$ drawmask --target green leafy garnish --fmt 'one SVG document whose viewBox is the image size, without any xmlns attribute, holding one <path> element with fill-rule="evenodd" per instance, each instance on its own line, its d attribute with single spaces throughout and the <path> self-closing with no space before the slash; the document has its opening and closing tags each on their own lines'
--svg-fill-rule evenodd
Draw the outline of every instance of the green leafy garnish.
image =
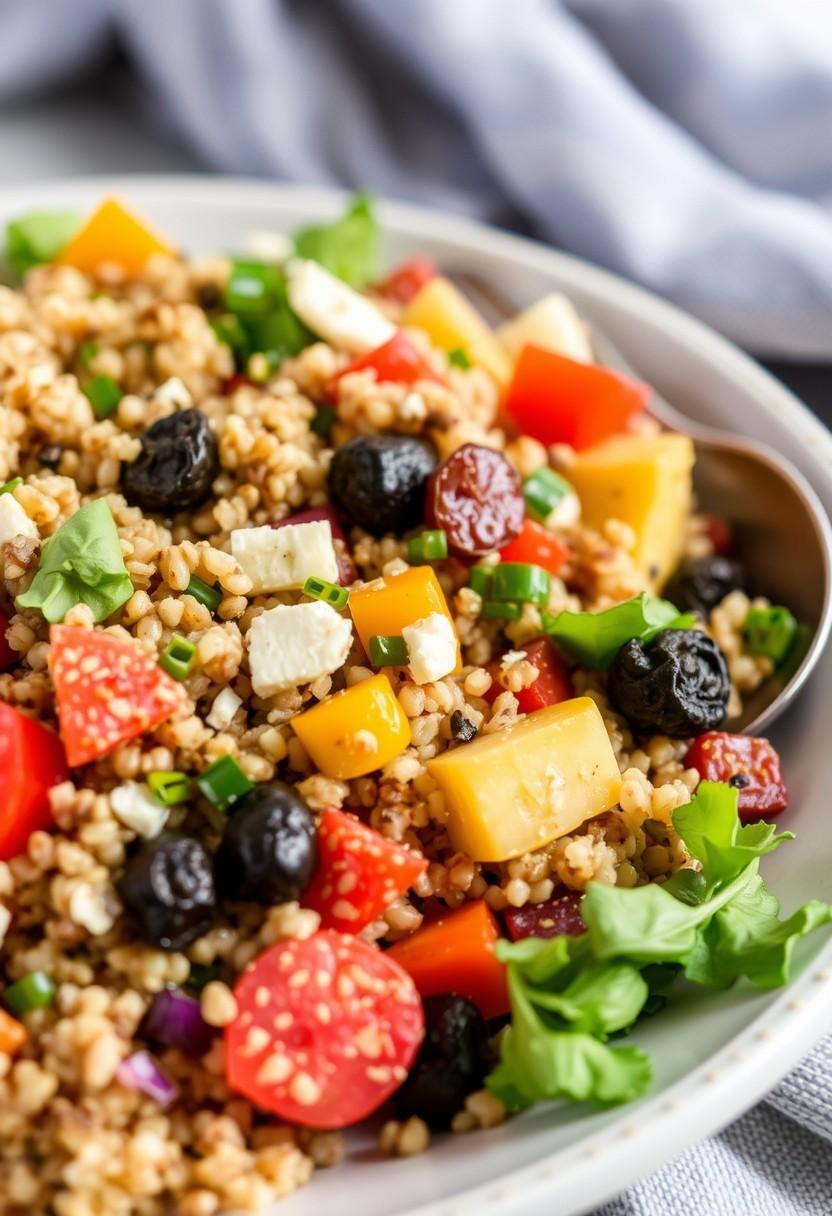
<svg viewBox="0 0 832 1216">
<path fill-rule="evenodd" d="M 238 369 L 246 371 L 252 354 L 264 354 L 273 371 L 283 358 L 296 355 L 316 339 L 290 308 L 284 277 L 274 264 L 237 259 L 233 264 L 224 299 L 225 312 L 211 322 L 218 337 L 232 348 Z"/>
<path fill-rule="evenodd" d="M 378 276 L 379 230 L 371 196 L 359 193 L 351 202 L 344 216 L 329 225 L 309 226 L 294 235 L 295 250 L 298 256 L 312 259 L 355 288 L 361 289 Z"/>
<path fill-rule="evenodd" d="M 637 1047 L 606 1047 L 607 1037 L 627 1031 L 638 1019 L 664 1006 L 677 973 L 698 984 L 724 988 L 743 976 L 760 988 L 777 987 L 788 982 L 792 954 L 799 939 L 832 919 L 832 906 L 813 900 L 782 921 L 779 906 L 758 872 L 760 858 L 793 837 L 763 822 L 741 825 L 737 812 L 738 791 L 727 784 L 702 782 L 694 800 L 673 812 L 674 827 L 701 868 L 680 870 L 667 884 L 628 889 L 590 882 L 580 910 L 588 930 L 580 936 L 498 943 L 497 954 L 507 963 L 513 1022 L 501 1042 L 501 1061 L 486 1083 L 513 1110 L 545 1098 L 563 1097 L 604 1106 L 633 1099 L 645 1093 L 651 1081 L 650 1059 Z"/>
<path fill-rule="evenodd" d="M 592 669 L 606 669 L 621 647 L 634 638 L 647 645 L 659 632 L 669 628 L 690 628 L 697 622 L 694 613 L 680 614 L 677 608 L 668 601 L 643 593 L 637 597 L 598 613 L 564 611 L 554 616 L 545 614 L 543 620 L 544 631 L 556 640 L 559 646 L 582 665 Z"/>
<path fill-rule="evenodd" d="M 448 352 L 447 359 L 449 366 L 457 368 L 466 371 L 472 369 L 473 363 L 464 348 L 458 347 Z"/>
<path fill-rule="evenodd" d="M 124 563 L 117 530 L 106 499 L 98 499 L 80 508 L 44 545 L 36 574 L 28 590 L 16 598 L 18 608 L 39 610 L 49 623 L 60 623 L 71 608 L 82 602 L 92 609 L 95 622 L 105 619 L 133 594 L 132 584 Z"/>
<path fill-rule="evenodd" d="M 33 211 L 8 223 L 6 229 L 6 258 L 11 269 L 20 277 L 32 266 L 52 261 L 79 228 L 80 217 L 74 213 Z"/>
</svg>

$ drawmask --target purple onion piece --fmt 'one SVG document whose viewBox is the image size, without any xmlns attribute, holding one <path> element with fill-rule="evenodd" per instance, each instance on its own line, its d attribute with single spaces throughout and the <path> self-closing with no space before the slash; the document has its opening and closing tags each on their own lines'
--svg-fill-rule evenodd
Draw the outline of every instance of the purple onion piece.
<svg viewBox="0 0 832 1216">
<path fill-rule="evenodd" d="M 163 1073 L 158 1063 L 149 1052 L 141 1050 L 123 1060 L 117 1069 L 116 1078 L 120 1084 L 128 1088 L 140 1091 L 158 1102 L 163 1108 L 173 1103 L 178 1096 L 177 1086 Z"/>
<path fill-rule="evenodd" d="M 157 993 L 143 1021 L 140 1032 L 143 1036 L 168 1047 L 176 1048 L 190 1055 L 202 1055 L 209 1049 L 215 1032 L 203 1019 L 199 1000 L 174 988 L 166 988 Z"/>
<path fill-rule="evenodd" d="M 528 904 L 521 908 L 508 908 L 504 915 L 510 939 L 516 941 L 529 937 L 551 938 L 562 935 L 576 936 L 584 932 L 586 928 L 582 918 L 580 907 L 583 893 L 563 890 L 548 902 L 536 905 Z"/>
</svg>

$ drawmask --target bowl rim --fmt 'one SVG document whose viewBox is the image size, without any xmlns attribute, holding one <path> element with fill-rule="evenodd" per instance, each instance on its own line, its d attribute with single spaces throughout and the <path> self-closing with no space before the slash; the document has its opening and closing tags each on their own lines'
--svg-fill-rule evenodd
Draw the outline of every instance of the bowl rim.
<svg viewBox="0 0 832 1216">
<path fill-rule="evenodd" d="M 541 1158 L 536 1163 L 508 1171 L 498 1179 L 419 1206 L 399 1209 L 398 1216 L 460 1216 L 476 1207 L 479 1216 L 524 1216 L 547 1200 L 556 1181 L 559 1211 L 565 1216 L 589 1210 L 666 1164 L 696 1142 L 721 1130 L 769 1091 L 828 1031 L 828 1010 L 832 992 L 832 937 L 788 987 L 717 1052 L 653 1098 L 645 1099 L 629 1113 L 626 1106 L 611 1124 Z M 602 296 L 641 317 L 755 396 L 759 409 L 781 421 L 786 415 L 822 462 L 810 481 L 832 495 L 832 434 L 791 391 L 733 343 L 680 308 L 607 270 L 529 238 L 459 215 L 378 196 L 381 224 L 414 241 L 440 231 L 443 240 L 470 254 L 485 251 L 519 265 L 550 272 L 562 281 Z M 306 210 L 313 219 L 335 214 L 352 192 L 340 188 L 196 174 L 157 174 L 139 173 L 41 179 L 4 188 L 0 201 L 0 216 L 13 214 L 15 210 L 117 194 L 152 210 L 154 199 L 199 207 L 239 208 L 243 214 L 253 202 L 273 202 L 277 228 L 281 209 Z"/>
</svg>

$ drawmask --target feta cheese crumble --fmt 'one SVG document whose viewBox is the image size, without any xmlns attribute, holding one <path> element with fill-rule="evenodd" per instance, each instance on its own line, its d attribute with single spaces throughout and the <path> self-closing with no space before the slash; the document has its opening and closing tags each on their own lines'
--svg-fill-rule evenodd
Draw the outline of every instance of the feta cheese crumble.
<svg viewBox="0 0 832 1216">
<path fill-rule="evenodd" d="M 407 646 L 410 673 L 417 685 L 435 681 L 451 673 L 456 666 L 458 653 L 456 633 L 450 620 L 443 613 L 433 613 L 402 629 L 402 636 Z"/>
<path fill-rule="evenodd" d="M 39 534 L 36 526 L 11 492 L 0 494 L 0 546 L 10 542 L 20 535 L 30 539 L 37 539 Z"/>
<path fill-rule="evenodd" d="M 226 687 L 215 698 L 210 711 L 206 717 L 207 724 L 217 731 L 225 730 L 231 723 L 238 709 L 243 704 L 242 700 L 231 687 Z"/>
<path fill-rule="evenodd" d="M 230 537 L 232 555 L 251 580 L 253 594 L 301 588 L 308 577 L 316 576 L 331 582 L 338 582 L 338 562 L 332 538 L 331 526 L 327 520 L 318 520 L 276 528 L 268 526 L 238 529 L 231 532 Z"/>
<path fill-rule="evenodd" d="M 158 836 L 166 824 L 169 814 L 169 809 L 156 800 L 146 785 L 128 781 L 112 790 L 109 796 L 110 805 L 114 815 L 123 825 L 145 839 L 150 839 Z"/>
<path fill-rule="evenodd" d="M 345 663 L 352 644 L 352 624 L 321 600 L 292 606 L 280 605 L 264 612 L 253 621 L 246 638 L 253 688 L 257 696 L 268 697 L 279 691 L 305 683 L 336 671 Z"/>
</svg>

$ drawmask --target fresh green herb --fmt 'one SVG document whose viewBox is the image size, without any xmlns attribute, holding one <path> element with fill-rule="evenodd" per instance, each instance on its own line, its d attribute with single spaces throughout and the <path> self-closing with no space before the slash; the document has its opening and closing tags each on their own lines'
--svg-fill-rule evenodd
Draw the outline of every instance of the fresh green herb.
<svg viewBox="0 0 832 1216">
<path fill-rule="evenodd" d="M 411 564 L 423 563 L 446 558 L 448 554 L 447 534 L 442 530 L 425 530 L 408 541 L 408 559 Z"/>
<path fill-rule="evenodd" d="M 489 592 L 490 598 L 502 601 L 531 602 L 537 604 L 547 603 L 550 589 L 551 578 L 548 572 L 542 568 L 533 564 L 508 562 L 499 564 L 494 570 Z"/>
<path fill-rule="evenodd" d="M 261 315 L 272 310 L 282 290 L 283 282 L 280 272 L 273 264 L 249 260 L 235 260 L 232 264 L 231 272 L 225 289 L 224 298 L 225 307 L 232 313 L 242 318 L 251 315 Z"/>
<path fill-rule="evenodd" d="M 196 778 L 196 783 L 201 792 L 210 803 L 221 811 L 225 811 L 235 802 L 254 788 L 254 783 L 248 778 L 235 760 L 230 755 L 224 755 Z"/>
<path fill-rule="evenodd" d="M 543 523 L 551 513 L 565 497 L 574 492 L 570 483 L 549 468 L 541 468 L 523 482 L 523 492 L 529 513 Z"/>
<path fill-rule="evenodd" d="M 37 572 L 28 590 L 16 598 L 18 608 L 39 610 L 49 623 L 61 622 L 71 608 L 82 602 L 92 609 L 94 621 L 102 621 L 129 599 L 133 592 L 133 586 L 125 566 L 116 526 L 106 500 L 98 499 L 81 508 L 62 525 L 43 547 Z"/>
<path fill-rule="evenodd" d="M 320 437 L 326 439 L 337 416 L 336 410 L 332 407 L 327 405 L 321 405 L 317 409 L 310 425 L 311 430 Z"/>
<path fill-rule="evenodd" d="M 78 348 L 77 357 L 79 363 L 85 371 L 89 371 L 92 361 L 98 354 L 100 349 L 98 343 L 90 340 L 82 343 Z"/>
<path fill-rule="evenodd" d="M 159 664 L 171 677 L 179 681 L 185 680 L 192 670 L 196 660 L 196 645 L 180 635 L 175 634 L 159 658 Z"/>
<path fill-rule="evenodd" d="M 767 608 L 753 608 L 749 611 L 745 625 L 745 636 L 748 650 L 751 654 L 768 658 L 776 665 L 785 658 L 795 638 L 798 627 L 797 620 L 785 606 L 772 606 Z"/>
<path fill-rule="evenodd" d="M 7 987 L 3 994 L 3 1000 L 10 1011 L 18 1017 L 22 1016 L 31 1011 L 49 1005 L 52 1001 L 56 991 L 56 985 L 48 975 L 41 971 L 35 971 Z"/>
<path fill-rule="evenodd" d="M 89 400 L 97 419 L 102 420 L 110 417 L 115 413 L 124 394 L 122 390 L 114 378 L 106 374 L 100 374 L 94 376 L 82 386 L 83 393 Z"/>
<path fill-rule="evenodd" d="M 402 636 L 388 635 L 377 635 L 370 638 L 369 649 L 369 657 L 373 666 L 402 666 L 408 663 L 408 653 L 406 644 Z"/>
<path fill-rule="evenodd" d="M 12 270 L 20 277 L 34 265 L 52 261 L 79 228 L 80 219 L 75 213 L 34 211 L 9 222 L 6 229 L 6 258 Z"/>
<path fill-rule="evenodd" d="M 23 478 L 18 476 L 18 477 L 13 478 L 0 486 L 0 494 L 9 493 L 13 493 L 19 486 L 23 484 Z"/>
<path fill-rule="evenodd" d="M 505 620 L 514 621 L 519 620 L 522 614 L 523 605 L 518 602 L 513 602 L 506 600 L 494 600 L 488 599 L 483 601 L 481 613 L 487 619 Z"/>
<path fill-rule="evenodd" d="M 185 594 L 190 595 L 209 610 L 212 614 L 216 612 L 222 599 L 222 591 L 216 585 L 210 585 L 193 574 L 190 578 Z"/>
<path fill-rule="evenodd" d="M 598 613 L 565 611 L 553 616 L 545 614 L 543 620 L 544 632 L 555 639 L 561 648 L 582 665 L 591 669 L 606 669 L 622 646 L 632 639 L 637 639 L 646 645 L 661 631 L 671 628 L 691 628 L 696 622 L 695 614 L 680 614 L 674 605 L 667 601 L 643 593 L 637 597 Z"/>
<path fill-rule="evenodd" d="M 469 569 L 468 586 L 483 598 L 489 594 L 489 590 L 493 576 L 494 568 L 475 565 Z"/>
<path fill-rule="evenodd" d="M 191 796 L 192 790 L 190 778 L 184 772 L 166 771 L 155 771 L 148 774 L 147 781 L 149 788 L 156 798 L 165 806 L 173 806 L 188 800 Z"/>
<path fill-rule="evenodd" d="M 378 275 L 379 230 L 371 197 L 361 193 L 351 201 L 344 216 L 329 225 L 312 226 L 295 233 L 294 240 L 296 253 L 301 257 L 312 259 L 355 288 L 363 288 Z"/>
<path fill-rule="evenodd" d="M 347 604 L 349 597 L 348 589 L 320 578 L 312 577 L 306 579 L 303 588 L 303 593 L 313 599 L 320 600 L 328 604 L 338 611 L 342 610 Z"/>
<path fill-rule="evenodd" d="M 215 964 L 207 965 L 191 964 L 190 973 L 187 982 L 187 986 L 200 992 L 209 983 L 217 979 L 219 972 L 218 968 Z"/>
<path fill-rule="evenodd" d="M 449 366 L 457 368 L 466 371 L 472 369 L 473 363 L 464 348 L 458 347 L 448 352 L 447 359 Z"/>
<path fill-rule="evenodd" d="M 513 1023 L 501 1042 L 501 1061 L 486 1084 L 513 1109 L 543 1098 L 563 1097 L 604 1106 L 633 1099 L 647 1091 L 651 1077 L 650 1060 L 639 1048 L 607 1048 L 605 1040 L 630 1028 L 635 1021 L 665 1004 L 677 972 L 692 982 L 725 988 L 743 975 L 760 988 L 777 987 L 787 982 L 794 945 L 810 931 L 832 920 L 832 907 L 814 900 L 781 922 L 777 901 L 766 889 L 758 870 L 760 858 L 793 837 L 765 823 L 740 824 L 737 791 L 730 785 L 702 782 L 694 800 L 673 812 L 673 825 L 702 871 L 681 870 L 665 884 L 626 889 L 590 882 L 580 910 L 588 930 L 580 936 L 498 943 L 498 954 L 508 965 Z"/>
</svg>

